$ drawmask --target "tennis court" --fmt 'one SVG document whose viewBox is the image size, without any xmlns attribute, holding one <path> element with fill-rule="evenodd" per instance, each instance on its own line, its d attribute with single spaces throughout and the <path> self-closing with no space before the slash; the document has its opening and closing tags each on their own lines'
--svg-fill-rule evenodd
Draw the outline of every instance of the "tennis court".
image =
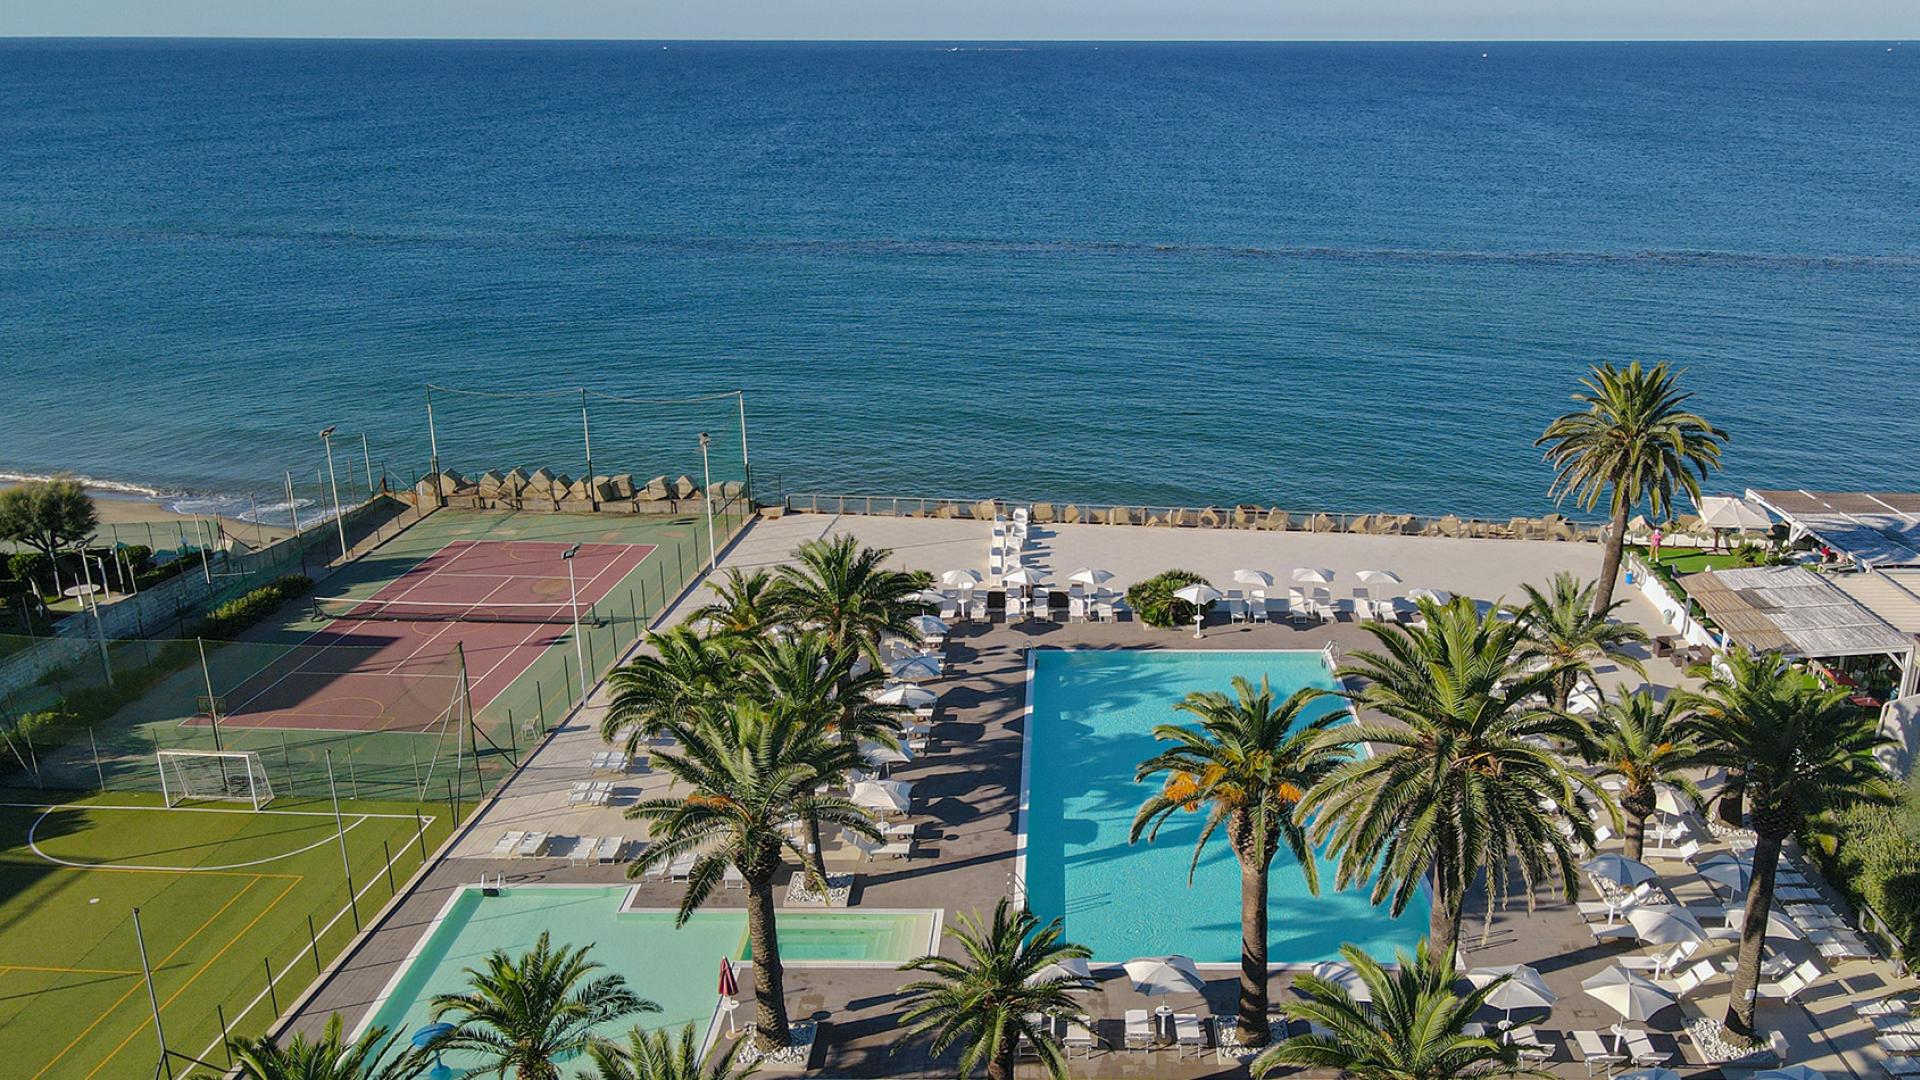
<svg viewBox="0 0 1920 1080">
<path fill-rule="evenodd" d="M 448 711 L 459 704 L 460 679 L 465 678 L 472 711 L 486 707 L 552 647 L 572 648 L 576 618 L 583 629 L 604 621 L 593 605 L 609 597 L 655 551 L 655 545 L 522 540 L 454 540 L 367 597 L 315 600 L 315 609 L 329 620 L 302 643 L 211 702 L 222 727 L 357 731 L 426 731 L 438 727 Z M 202 713 L 186 722 L 211 725 L 213 717 Z"/>
</svg>

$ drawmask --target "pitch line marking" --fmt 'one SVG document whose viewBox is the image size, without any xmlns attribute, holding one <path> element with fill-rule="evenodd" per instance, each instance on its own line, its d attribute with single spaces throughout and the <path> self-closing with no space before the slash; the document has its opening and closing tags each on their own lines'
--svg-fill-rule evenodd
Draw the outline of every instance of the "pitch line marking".
<svg viewBox="0 0 1920 1080">
<path fill-rule="evenodd" d="M 55 811 L 48 809 L 28 829 L 27 839 L 30 849 L 43 860 L 60 866 L 86 870 L 120 870 L 185 873 L 231 871 L 239 871 L 296 856 L 336 841 L 338 833 L 326 836 L 313 843 L 294 850 L 250 861 L 212 866 L 155 866 L 101 862 L 97 863 L 75 862 L 50 855 L 38 846 L 36 837 L 38 826 Z M 365 816 L 356 816 L 356 822 L 345 826 L 344 832 L 350 832 L 366 822 Z"/>
</svg>

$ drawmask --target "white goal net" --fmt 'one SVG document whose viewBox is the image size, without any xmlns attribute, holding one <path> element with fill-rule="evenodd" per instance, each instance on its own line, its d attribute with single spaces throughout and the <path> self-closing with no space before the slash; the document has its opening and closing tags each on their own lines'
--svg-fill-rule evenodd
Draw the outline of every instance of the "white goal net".
<svg viewBox="0 0 1920 1080">
<path fill-rule="evenodd" d="M 184 802 L 205 800 L 247 802 L 258 810 L 272 800 L 273 794 L 269 779 L 257 753 L 249 751 L 192 751 L 162 750 L 157 753 L 163 793 L 167 807 L 174 807 Z"/>
</svg>

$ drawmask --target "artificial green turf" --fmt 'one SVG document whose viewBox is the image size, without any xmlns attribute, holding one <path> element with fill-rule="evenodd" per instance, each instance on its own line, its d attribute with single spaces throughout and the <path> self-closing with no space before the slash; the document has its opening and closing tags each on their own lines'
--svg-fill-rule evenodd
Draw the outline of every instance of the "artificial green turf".
<svg viewBox="0 0 1920 1080">
<path fill-rule="evenodd" d="M 157 798 L 118 794 L 37 806 L 38 792 L 0 789 L 0 833 L 7 841 L 0 853 L 0 1075 L 28 1080 L 150 1077 L 159 1056 L 133 928 L 132 910 L 138 906 L 169 1046 L 198 1057 L 219 1039 L 218 1006 L 234 1031 L 257 1035 L 316 975 L 307 920 L 322 928 L 346 906 L 348 891 L 330 805 L 277 801 L 264 812 L 213 813 L 161 807 Z M 369 918 L 391 895 L 384 868 L 391 850 L 394 882 L 402 887 L 422 862 L 412 805 L 362 802 L 341 805 L 361 916 Z M 318 938 L 320 963 L 325 964 L 350 941 L 355 929 L 349 914 Z M 448 808 L 444 804 L 417 808 L 429 819 L 423 845 L 429 853 L 451 833 Z M 109 862 L 146 869 L 73 868 L 56 865 L 46 857 L 91 864 Z M 266 987 L 269 964 L 275 976 L 275 998 L 254 1002 Z M 223 1065 L 226 1057 L 216 1048 L 210 1060 Z M 199 805 L 232 811 L 232 803 Z M 30 828 L 40 851 L 27 845 Z"/>
<path fill-rule="evenodd" d="M 1744 565 L 1736 555 L 1726 551 L 1715 552 L 1707 549 L 1689 548 L 1678 548 L 1662 546 L 1659 564 L 1672 570 L 1675 574 L 1684 575 L 1703 571 L 1736 568 Z M 1647 550 L 1642 546 L 1635 547 L 1644 559 Z"/>
</svg>

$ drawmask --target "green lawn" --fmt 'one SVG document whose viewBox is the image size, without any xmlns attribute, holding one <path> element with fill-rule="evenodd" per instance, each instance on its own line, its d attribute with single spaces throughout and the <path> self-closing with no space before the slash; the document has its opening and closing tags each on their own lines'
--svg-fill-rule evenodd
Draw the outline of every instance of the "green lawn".
<svg viewBox="0 0 1920 1080">
<path fill-rule="evenodd" d="M 42 804 L 40 792 L 0 789 L 0 978 L 0 1055 L 6 1075 L 27 1080 L 152 1077 L 159 1054 L 133 927 L 133 909 L 138 907 L 168 1042 L 174 1050 L 225 1065 L 218 1043 L 221 1012 L 233 1031 L 257 1035 L 317 974 L 308 920 L 318 931 L 319 963 L 327 963 L 355 933 L 334 820 L 328 803 L 277 801 L 260 813 L 229 802 L 166 810 L 155 797 L 121 794 Z M 362 802 L 341 804 L 360 913 L 369 918 L 392 894 L 387 874 L 401 887 L 450 830 L 448 807 Z M 416 809 L 427 829 L 418 836 Z"/>
<path fill-rule="evenodd" d="M 1714 552 L 1708 549 L 1690 548 L 1679 548 L 1662 546 L 1659 564 L 1667 567 L 1677 574 L 1684 575 L 1703 571 L 1736 568 L 1745 565 L 1733 554 L 1726 551 Z M 1635 544 L 1632 549 L 1644 558 L 1646 554 L 1646 547 Z"/>
</svg>

